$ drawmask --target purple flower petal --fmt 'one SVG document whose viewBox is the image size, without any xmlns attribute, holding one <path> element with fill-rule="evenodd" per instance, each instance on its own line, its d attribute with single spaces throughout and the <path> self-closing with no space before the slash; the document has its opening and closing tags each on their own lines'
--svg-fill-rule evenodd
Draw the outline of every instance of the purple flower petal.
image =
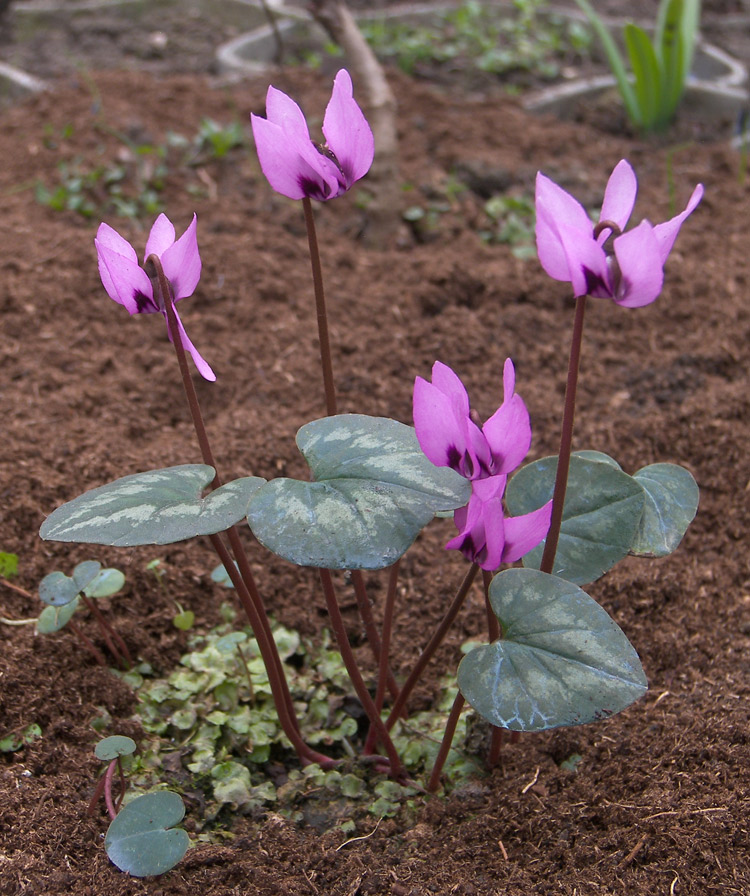
<svg viewBox="0 0 750 896">
<path fill-rule="evenodd" d="M 504 369 L 504 401 L 498 410 L 483 424 L 482 431 L 489 446 L 492 457 L 492 474 L 508 473 L 518 467 L 528 452 L 531 444 L 531 427 L 529 413 L 522 399 L 514 393 L 515 383 L 515 371 L 511 360 L 507 358 Z"/>
<path fill-rule="evenodd" d="M 625 160 L 621 160 L 615 167 L 608 181 L 605 192 L 600 217 L 601 221 L 611 221 L 617 224 L 621 232 L 625 230 L 634 206 L 637 192 L 637 181 L 635 173 L 629 163 Z M 600 244 L 604 243 L 611 231 L 606 230 L 599 237 Z"/>
<path fill-rule="evenodd" d="M 176 308 L 173 302 L 172 307 L 175 313 L 182 346 L 192 357 L 198 371 L 204 379 L 212 382 L 217 379 L 212 369 L 199 353 L 190 340 L 187 335 Z M 172 341 L 171 333 L 167 326 L 170 341 Z M 164 313 L 165 319 L 168 318 Z"/>
<path fill-rule="evenodd" d="M 692 213 L 702 199 L 704 191 L 703 185 L 699 184 L 695 188 L 685 209 L 679 214 L 668 221 L 654 226 L 653 231 L 658 243 L 662 262 L 664 264 L 673 246 L 682 224 L 687 217 Z"/>
<path fill-rule="evenodd" d="M 572 283 L 574 296 L 591 295 L 597 297 L 612 297 L 612 293 L 607 256 L 603 248 L 593 238 L 593 230 L 591 235 L 585 237 L 578 231 L 561 222 L 558 226 L 560 244 L 568 263 L 568 276 L 561 278 Z"/>
<path fill-rule="evenodd" d="M 504 532 L 505 542 L 502 559 L 505 562 L 511 563 L 520 559 L 537 546 L 546 537 L 550 524 L 552 505 L 552 500 L 539 509 L 517 517 L 506 517 L 504 523 L 505 527 Z"/>
<path fill-rule="evenodd" d="M 353 98 L 353 89 L 350 74 L 343 68 L 336 75 L 331 98 L 327 107 L 322 128 L 328 146 L 337 158 L 344 176 L 346 190 L 368 172 L 372 164 L 374 156 L 374 140 L 372 132 L 360 108 Z"/>
<path fill-rule="evenodd" d="M 124 306 L 131 315 L 139 313 L 152 313 L 160 310 L 154 301 L 152 285 L 144 270 L 131 257 L 120 254 L 103 243 L 97 234 L 95 241 L 100 275 L 105 289 L 110 298 Z M 111 244 L 118 244 L 111 239 L 111 235 L 104 234 L 105 240 Z"/>
<path fill-rule="evenodd" d="M 307 196 L 321 200 L 328 199 L 338 195 L 340 188 L 338 167 L 332 161 L 317 151 L 307 135 L 303 141 L 299 136 L 296 123 L 292 120 L 290 129 L 255 115 L 251 115 L 252 128 L 261 169 L 274 190 L 291 199 L 298 200 Z"/>
<path fill-rule="evenodd" d="M 158 216 L 151 229 L 146 244 L 144 258 L 144 262 L 150 255 L 154 254 L 161 258 L 164 253 L 175 241 L 175 229 L 171 221 L 163 213 Z"/>
<path fill-rule="evenodd" d="M 507 476 L 494 476 L 486 479 L 476 480 L 472 483 L 472 494 L 468 504 L 454 512 L 454 520 L 460 533 L 445 545 L 446 549 L 458 549 L 468 559 L 486 570 L 496 570 L 502 561 L 505 542 L 502 498 L 507 480 Z"/>
<path fill-rule="evenodd" d="M 625 307 L 641 307 L 654 301 L 661 292 L 664 278 L 663 265 L 658 242 L 654 234 L 654 229 L 648 221 L 642 221 L 638 226 L 615 239 L 613 244 L 619 270 L 614 301 Z"/>
<path fill-rule="evenodd" d="M 191 222 L 186 230 L 178 240 L 173 242 L 166 248 L 161 256 L 161 260 L 164 272 L 173 290 L 173 297 L 175 301 L 192 295 L 196 288 L 200 278 L 202 266 L 197 241 L 197 217 L 195 213 Z"/>
<path fill-rule="evenodd" d="M 457 393 L 447 394 L 435 385 L 417 376 L 415 382 L 413 400 L 413 412 L 416 435 L 423 452 L 435 466 L 449 466 L 468 479 L 480 474 L 480 464 L 474 443 L 481 440 L 481 432 L 463 411 L 463 403 Z M 485 450 L 486 459 L 489 460 L 489 453 Z"/>
</svg>

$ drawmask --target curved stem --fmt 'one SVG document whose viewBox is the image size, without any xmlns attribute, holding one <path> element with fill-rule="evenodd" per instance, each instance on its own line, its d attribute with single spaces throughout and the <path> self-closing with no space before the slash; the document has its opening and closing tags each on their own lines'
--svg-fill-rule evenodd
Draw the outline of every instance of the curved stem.
<svg viewBox="0 0 750 896">
<path fill-rule="evenodd" d="M 68 627 L 71 631 L 94 657 L 98 665 L 103 666 L 107 665 L 106 659 L 102 653 L 73 621 L 69 619 Z"/>
<path fill-rule="evenodd" d="M 586 295 L 576 299 L 576 306 L 573 333 L 571 342 L 560 445 L 553 497 L 553 502 L 550 525 L 540 566 L 540 571 L 551 574 L 554 568 L 554 562 L 558 544 L 569 471 L 576 398 L 586 300 Z"/>
<path fill-rule="evenodd" d="M 302 201 L 308 238 L 316 306 L 321 360 L 325 392 L 327 415 L 332 416 L 337 413 L 337 405 L 335 391 L 330 343 L 327 320 L 327 314 L 320 256 L 311 201 L 310 197 L 304 197 Z"/>
<path fill-rule="evenodd" d="M 491 606 L 489 595 L 489 590 L 493 576 L 491 572 L 483 570 L 483 580 L 488 627 L 488 638 L 491 643 L 500 638 L 502 634 L 500 623 Z M 504 736 L 504 729 L 492 725 L 490 744 L 487 761 L 488 766 L 492 768 L 499 762 Z"/>
<path fill-rule="evenodd" d="M 440 781 L 440 776 L 446 760 L 450 751 L 456 729 L 465 701 L 463 695 L 459 692 L 456 697 L 447 721 L 444 736 L 434 764 L 432 772 L 426 788 L 428 792 L 435 793 L 438 789 Z"/>
<path fill-rule="evenodd" d="M 116 662 L 125 666 L 130 667 L 132 663 L 129 653 L 122 640 L 108 623 L 105 618 L 94 599 L 82 594 L 83 602 L 95 618 L 107 646 Z M 115 642 L 119 645 L 119 649 L 115 646 Z"/>
<path fill-rule="evenodd" d="M 111 819 L 115 818 L 117 814 L 114 804 L 112 794 L 112 781 L 117 764 L 117 758 L 114 758 L 109 764 L 105 773 L 104 780 L 104 798 L 108 813 Z"/>
<path fill-rule="evenodd" d="M 440 624 L 420 656 L 412 671 L 403 686 L 398 697 L 394 703 L 386 723 L 387 730 L 391 729 L 400 715 L 422 672 L 442 642 L 465 600 L 479 568 L 477 564 L 473 563 L 466 575 L 452 603 Z"/>
<path fill-rule="evenodd" d="M 401 762 L 387 729 L 363 680 L 348 638 L 335 594 L 335 590 L 330 570 L 320 568 L 319 572 L 334 633 L 349 676 L 359 699 L 388 757 L 390 764 L 390 775 L 395 778 L 401 777 L 402 772 Z"/>
<path fill-rule="evenodd" d="M 364 576 L 362 570 L 352 570 L 352 579 L 354 586 L 358 609 L 364 625 L 368 643 L 376 663 L 380 669 L 383 663 L 383 651 L 386 650 L 384 675 L 387 686 L 394 699 L 397 697 L 399 689 L 394 677 L 389 668 L 387 656 L 387 648 L 384 648 L 377 630 L 366 588 Z"/>
<path fill-rule="evenodd" d="M 218 535 L 210 535 L 210 540 L 231 578 L 255 634 L 262 657 L 267 670 L 275 704 L 281 724 L 301 760 L 329 765 L 334 761 L 309 747 L 299 735 L 299 725 L 291 696 L 266 611 L 259 593 L 236 526 L 232 526 L 227 533 L 237 567 L 235 567 L 232 557 Z M 204 463 L 212 467 L 215 472 L 212 488 L 221 487 L 221 480 L 208 437 L 180 335 L 172 302 L 170 286 L 157 255 L 150 255 L 146 263 L 154 268 L 183 382 L 184 389 Z"/>
</svg>

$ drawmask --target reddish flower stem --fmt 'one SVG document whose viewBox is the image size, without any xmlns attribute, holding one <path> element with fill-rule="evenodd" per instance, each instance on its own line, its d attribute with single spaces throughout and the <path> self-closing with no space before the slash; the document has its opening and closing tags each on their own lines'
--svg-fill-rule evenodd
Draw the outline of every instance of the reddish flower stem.
<svg viewBox="0 0 750 896">
<path fill-rule="evenodd" d="M 456 729 L 465 700 L 462 694 L 458 692 L 446 723 L 446 728 L 436 760 L 426 788 L 429 793 L 436 793 L 439 787 L 441 773 L 450 751 Z"/>
<path fill-rule="evenodd" d="M 128 650 L 123 640 L 107 621 L 96 603 L 95 599 L 90 598 L 86 595 L 82 594 L 83 601 L 96 620 L 100 630 L 109 650 L 117 663 L 130 668 L 132 661 Z"/>
<path fill-rule="evenodd" d="M 368 643 L 379 668 L 385 663 L 385 682 L 393 698 L 397 697 L 399 689 L 394 677 L 388 665 L 387 648 L 384 648 L 377 630 L 366 588 L 365 578 L 361 570 L 352 570 L 352 578 L 359 612 L 363 622 Z"/>
<path fill-rule="evenodd" d="M 332 626 L 342 658 L 357 695 L 381 744 L 385 750 L 390 763 L 390 775 L 395 778 L 402 777 L 402 767 L 400 759 L 386 727 L 364 682 L 348 638 L 336 597 L 333 581 L 330 570 L 321 568 L 319 573 Z"/>
<path fill-rule="evenodd" d="M 72 620 L 69 620 L 67 624 L 69 628 L 75 636 L 93 656 L 99 666 L 106 666 L 107 663 L 104 655 Z"/>
<path fill-rule="evenodd" d="M 542 572 L 552 574 L 559 538 L 569 471 L 570 462 L 577 387 L 586 301 L 586 296 L 577 298 L 570 352 L 560 444 L 553 496 L 553 502 L 550 525 L 540 566 Z"/>
<path fill-rule="evenodd" d="M 302 201 L 308 238 L 316 306 L 321 362 L 324 384 L 327 416 L 337 415 L 337 406 L 333 373 L 332 358 L 327 320 L 327 314 L 320 256 L 311 199 L 306 196 Z"/>
<path fill-rule="evenodd" d="M 488 638 L 491 643 L 502 637 L 501 626 L 491 606 L 489 595 L 489 590 L 493 577 L 491 572 L 483 570 L 483 580 L 488 627 Z M 504 737 L 504 729 L 492 725 L 490 745 L 487 762 L 488 766 L 492 768 L 499 763 Z"/>
<path fill-rule="evenodd" d="M 255 634 L 259 649 L 269 676 L 269 683 L 282 727 L 303 762 L 318 762 L 323 765 L 330 765 L 333 761 L 306 745 L 300 736 L 296 713 L 267 615 L 236 527 L 232 526 L 227 533 L 239 574 L 230 554 L 218 534 L 209 537 L 232 581 Z M 211 484 L 214 489 L 220 487 L 221 480 L 208 437 L 180 335 L 172 300 L 171 289 L 158 256 L 150 255 L 145 265 L 154 269 L 175 351 L 190 412 L 204 463 L 214 468 L 215 476 Z"/>
<path fill-rule="evenodd" d="M 117 814 L 114 804 L 112 794 L 112 780 L 119 760 L 116 758 L 109 763 L 104 776 L 104 798 L 108 813 L 113 821 Z"/>
<path fill-rule="evenodd" d="M 386 723 L 388 731 L 392 728 L 405 706 L 407 700 L 419 679 L 423 671 L 440 645 L 462 606 L 478 571 L 479 567 L 474 562 L 467 573 L 449 609 L 422 653 L 403 686 L 392 708 Z"/>
</svg>

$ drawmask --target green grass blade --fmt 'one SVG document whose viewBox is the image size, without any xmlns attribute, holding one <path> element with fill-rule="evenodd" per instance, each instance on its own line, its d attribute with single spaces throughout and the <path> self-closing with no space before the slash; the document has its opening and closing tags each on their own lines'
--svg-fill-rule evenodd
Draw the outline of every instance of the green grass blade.
<svg viewBox="0 0 750 896">
<path fill-rule="evenodd" d="M 601 42 L 611 70 L 614 76 L 628 116 L 633 124 L 639 127 L 642 125 L 640 111 L 633 87 L 630 82 L 623 60 L 615 42 L 610 33 L 591 5 L 587 0 L 576 0 L 577 4 L 587 17 Z"/>
<path fill-rule="evenodd" d="M 624 29 L 625 42 L 633 72 L 635 98 L 640 110 L 641 127 L 646 131 L 652 131 L 661 121 L 664 111 L 661 107 L 663 83 L 662 72 L 653 46 L 646 33 L 638 27 L 629 22 Z"/>
</svg>

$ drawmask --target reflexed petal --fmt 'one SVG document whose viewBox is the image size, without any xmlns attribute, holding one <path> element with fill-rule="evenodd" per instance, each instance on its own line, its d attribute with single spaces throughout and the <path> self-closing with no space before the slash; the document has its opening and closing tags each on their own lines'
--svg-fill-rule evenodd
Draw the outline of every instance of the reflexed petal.
<svg viewBox="0 0 750 896">
<path fill-rule="evenodd" d="M 143 269 L 133 260 L 103 245 L 98 237 L 95 241 L 100 275 L 105 289 L 110 298 L 124 306 L 130 314 L 150 313 L 160 310 L 154 301 L 151 282 Z"/>
<path fill-rule="evenodd" d="M 208 364 L 202 357 L 189 339 L 174 304 L 171 306 L 175 312 L 181 343 L 183 347 L 192 357 L 198 371 L 204 379 L 212 382 L 216 380 L 216 376 L 211 368 Z M 168 334 L 172 342 L 171 334 L 167 323 Z"/>
<path fill-rule="evenodd" d="M 535 197 L 536 215 L 536 239 L 538 256 L 541 264 L 547 274 L 554 279 L 565 281 L 571 281 L 570 252 L 564 247 L 562 231 L 575 236 L 574 243 L 593 242 L 593 226 L 585 210 L 577 200 L 540 172 L 536 179 L 536 193 Z"/>
<path fill-rule="evenodd" d="M 492 472 L 496 474 L 508 474 L 519 466 L 528 452 L 531 444 L 532 434 L 529 414 L 524 402 L 519 395 L 513 395 L 510 400 L 504 401 L 500 408 L 485 422 L 482 429 L 490 449 L 493 461 Z"/>
<path fill-rule="evenodd" d="M 201 270 L 201 262 L 197 240 L 197 218 L 194 213 L 191 223 L 179 239 L 167 248 L 161 258 L 164 272 L 172 287 L 175 301 L 192 295 L 196 288 L 200 278 Z"/>
<path fill-rule="evenodd" d="M 137 263 L 137 254 L 133 246 L 118 233 L 108 224 L 102 222 L 98 228 L 95 243 L 97 246 L 101 245 Z"/>
<path fill-rule="evenodd" d="M 175 241 L 175 230 L 173 225 L 169 219 L 162 213 L 157 218 L 151 229 L 149 236 L 146 243 L 144 261 L 152 254 L 154 254 L 161 258 L 163 254 Z"/>
<path fill-rule="evenodd" d="M 549 528 L 552 508 L 552 500 L 539 509 L 517 517 L 506 517 L 504 533 L 505 543 L 502 558 L 504 562 L 515 562 L 538 545 L 546 536 Z"/>
<path fill-rule="evenodd" d="M 622 232 L 624 231 L 634 207 L 637 190 L 637 181 L 635 173 L 629 163 L 625 160 L 621 160 L 615 167 L 608 181 L 604 196 L 600 217 L 601 221 L 610 220 L 617 224 Z M 606 240 L 611 231 L 606 231 L 598 237 L 601 244 Z"/>
<path fill-rule="evenodd" d="M 507 474 L 516 468 L 527 454 L 531 443 L 531 426 L 528 411 L 521 397 L 514 394 L 515 386 L 515 371 L 512 361 L 509 357 L 504 364 L 503 383 L 504 400 L 502 406 L 483 424 L 483 432 L 489 446 L 493 461 L 492 468 L 493 474 Z"/>
<path fill-rule="evenodd" d="M 374 156 L 374 140 L 372 132 L 359 106 L 353 98 L 352 82 L 348 72 L 342 68 L 335 77 L 331 98 L 326 109 L 322 130 L 328 146 L 336 157 L 344 174 L 347 189 L 370 170 Z"/>
<path fill-rule="evenodd" d="M 298 104 L 286 94 L 272 86 L 268 87 L 266 102 L 266 113 L 268 121 L 282 128 L 289 137 L 299 142 L 310 142 L 310 136 L 308 126 L 303 113 Z"/>
<path fill-rule="evenodd" d="M 273 189 L 291 199 L 298 200 L 308 196 L 318 199 L 325 199 L 337 195 L 339 189 L 338 170 L 333 162 L 319 154 L 307 136 L 301 143 L 292 132 L 287 132 L 283 127 L 253 114 L 251 120 L 257 153 L 262 171 Z"/>
<path fill-rule="evenodd" d="M 685 209 L 679 214 L 668 221 L 654 226 L 653 231 L 658 243 L 662 265 L 666 262 L 683 222 L 694 210 L 702 199 L 704 191 L 703 185 L 699 183 L 694 190 Z"/>
<path fill-rule="evenodd" d="M 454 519 L 460 533 L 446 545 L 446 549 L 458 549 L 468 559 L 487 570 L 497 569 L 502 561 L 504 545 L 504 517 L 502 503 L 502 498 L 507 480 L 506 476 L 498 476 L 472 482 L 472 495 L 468 504 L 454 513 Z"/>
<path fill-rule="evenodd" d="M 432 384 L 451 400 L 457 416 L 463 416 L 468 417 L 470 412 L 470 400 L 466 389 L 458 375 L 448 366 L 437 360 L 433 365 L 432 372 Z"/>
<path fill-rule="evenodd" d="M 567 259 L 569 275 L 562 279 L 569 280 L 573 288 L 574 296 L 579 297 L 587 294 L 597 297 L 611 297 L 612 293 L 606 252 L 591 236 L 585 236 L 577 230 L 560 223 L 558 230 L 562 247 Z"/>
<path fill-rule="evenodd" d="M 467 435 L 467 424 L 471 422 L 468 418 L 456 413 L 456 406 L 452 398 L 421 377 L 417 377 L 415 381 L 413 400 L 413 412 L 416 435 L 423 452 L 431 462 L 437 466 L 450 466 L 462 475 L 476 471 L 465 469 L 475 466 L 476 462 L 470 447 Z"/>
<path fill-rule="evenodd" d="M 661 292 L 664 278 L 663 265 L 658 242 L 654 234 L 654 229 L 648 221 L 642 221 L 639 225 L 616 239 L 613 244 L 619 270 L 619 281 L 614 299 L 617 303 L 626 307 L 641 307 L 654 301 Z"/>
</svg>

